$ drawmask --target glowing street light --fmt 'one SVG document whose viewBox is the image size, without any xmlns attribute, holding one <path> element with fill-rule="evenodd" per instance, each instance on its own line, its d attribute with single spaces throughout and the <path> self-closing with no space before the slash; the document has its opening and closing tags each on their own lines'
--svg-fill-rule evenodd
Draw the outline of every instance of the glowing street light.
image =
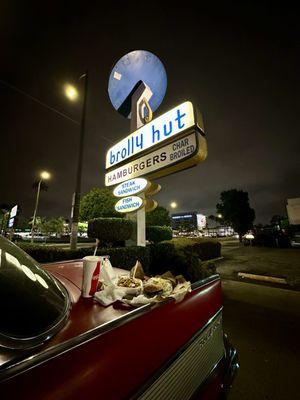
<svg viewBox="0 0 300 400">
<path fill-rule="evenodd" d="M 72 101 L 76 101 L 78 98 L 79 94 L 76 88 L 76 87 L 73 86 L 69 84 L 66 84 L 64 87 L 64 91 L 67 98 Z"/>
<path fill-rule="evenodd" d="M 218 213 L 220 214 L 217 214 L 218 219 L 219 218 L 222 218 L 222 214 Z"/>
<path fill-rule="evenodd" d="M 170 203 L 170 207 L 174 209 L 177 208 L 177 203 L 174 201 Z"/>
<path fill-rule="evenodd" d="M 47 171 L 42 171 L 40 174 L 41 181 L 42 180 L 47 180 L 51 178 L 51 174 Z"/>
<path fill-rule="evenodd" d="M 38 186 L 36 200 L 35 208 L 32 222 L 31 235 L 31 243 L 33 242 L 33 238 L 35 226 L 36 217 L 38 206 L 39 199 L 40 193 L 41 184 L 43 180 L 47 180 L 51 178 L 51 174 L 47 171 L 42 171 L 39 176 L 40 176 L 39 183 L 38 181 Z"/>
<path fill-rule="evenodd" d="M 88 83 L 88 70 L 79 78 L 80 81 L 83 77 L 85 81 L 82 97 L 82 107 L 80 129 L 79 148 L 77 168 L 76 182 L 75 191 L 73 197 L 72 204 L 71 221 L 71 225 L 70 246 L 71 250 L 76 250 L 77 246 L 78 227 L 81 192 L 82 169 L 83 161 L 83 153 L 85 133 L 86 102 Z M 71 101 L 75 101 L 79 96 L 77 89 L 73 85 L 66 84 L 64 88 L 65 90 L 65 94 Z"/>
</svg>

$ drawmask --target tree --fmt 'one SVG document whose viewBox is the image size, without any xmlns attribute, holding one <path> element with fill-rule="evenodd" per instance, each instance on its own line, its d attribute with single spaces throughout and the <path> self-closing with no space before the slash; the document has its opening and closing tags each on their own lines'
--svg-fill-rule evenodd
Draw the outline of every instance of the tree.
<svg viewBox="0 0 300 400">
<path fill-rule="evenodd" d="M 56 235 L 61 235 L 64 233 L 65 229 L 65 220 L 62 216 L 57 218 L 52 218 L 47 220 L 45 219 L 42 221 L 40 229 L 42 233 L 49 235 L 55 234 Z"/>
<path fill-rule="evenodd" d="M 149 226 L 170 226 L 171 224 L 171 218 L 169 215 L 169 211 L 165 208 L 161 206 L 158 206 L 157 208 L 152 211 L 148 213 L 146 213 L 146 225 Z"/>
<path fill-rule="evenodd" d="M 284 217 L 279 215 L 273 215 L 270 221 L 271 226 L 281 225 L 281 221 L 284 220 Z"/>
<path fill-rule="evenodd" d="M 220 203 L 217 204 L 216 208 L 218 213 L 222 214 L 222 218 L 224 222 L 232 226 L 232 228 L 239 234 L 240 242 L 243 235 L 250 229 L 253 227 L 253 222 L 255 218 L 255 211 L 250 207 L 249 202 L 249 198 L 248 193 L 242 190 L 232 189 L 233 190 L 223 191 L 220 196 Z"/>
<path fill-rule="evenodd" d="M 88 221 L 95 218 L 104 217 L 120 217 L 120 215 L 114 208 L 115 202 L 116 204 L 116 199 L 112 193 L 110 189 L 104 188 L 92 188 L 89 192 L 82 197 L 80 205 L 80 217 L 81 221 Z"/>
</svg>

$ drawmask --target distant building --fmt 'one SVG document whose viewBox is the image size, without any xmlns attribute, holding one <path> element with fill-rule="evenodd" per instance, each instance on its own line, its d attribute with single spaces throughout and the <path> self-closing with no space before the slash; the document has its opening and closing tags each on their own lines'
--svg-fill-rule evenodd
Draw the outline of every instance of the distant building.
<svg viewBox="0 0 300 400">
<path fill-rule="evenodd" d="M 186 212 L 171 214 L 172 228 L 174 230 L 182 232 L 191 232 L 200 231 L 203 235 L 208 236 L 216 236 L 221 237 L 226 236 L 230 236 L 234 234 L 234 230 L 230 226 L 222 225 L 219 221 L 208 218 L 204 215 L 196 211 L 190 211 Z"/>
<path fill-rule="evenodd" d="M 300 197 L 298 198 L 287 199 L 287 212 L 290 225 L 296 225 L 300 224 Z"/>
<path fill-rule="evenodd" d="M 195 211 L 189 211 L 191 212 L 187 212 L 171 214 L 172 226 L 173 230 L 191 231 L 200 230 L 206 227 L 206 216 Z"/>
</svg>

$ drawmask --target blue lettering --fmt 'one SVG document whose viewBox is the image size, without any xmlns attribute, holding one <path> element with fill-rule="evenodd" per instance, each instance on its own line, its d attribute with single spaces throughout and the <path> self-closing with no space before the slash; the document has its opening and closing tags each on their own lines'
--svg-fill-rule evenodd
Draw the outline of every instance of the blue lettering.
<svg viewBox="0 0 300 400">
<path fill-rule="evenodd" d="M 169 121 L 169 130 L 167 133 L 167 127 L 165 123 L 164 125 L 164 136 L 167 136 L 171 134 L 172 132 L 172 121 Z"/>
<path fill-rule="evenodd" d="M 180 114 L 180 110 L 178 108 L 177 113 L 177 118 L 174 119 L 177 121 L 178 121 L 178 129 L 182 129 L 185 125 L 184 123 L 180 123 L 182 122 L 180 121 L 182 117 L 183 118 L 186 114 L 187 113 Z"/>
<path fill-rule="evenodd" d="M 160 141 L 160 133 L 159 129 L 156 129 L 156 131 L 153 124 L 152 126 L 152 143 L 154 143 L 158 141 Z M 156 134 L 156 139 L 155 137 Z"/>
<path fill-rule="evenodd" d="M 127 157 L 126 156 L 126 148 L 124 147 L 121 152 L 122 159 L 123 158 Z"/>
<path fill-rule="evenodd" d="M 111 150 L 110 153 L 110 165 L 113 165 L 115 162 L 115 156 L 112 152 Z"/>
<path fill-rule="evenodd" d="M 143 134 L 141 134 L 140 137 L 140 141 L 139 143 L 139 138 L 137 135 L 136 140 L 136 147 L 139 147 L 142 151 L 143 147 Z"/>
<path fill-rule="evenodd" d="M 127 140 L 128 156 L 129 156 L 131 152 L 130 151 L 130 139 Z"/>
</svg>

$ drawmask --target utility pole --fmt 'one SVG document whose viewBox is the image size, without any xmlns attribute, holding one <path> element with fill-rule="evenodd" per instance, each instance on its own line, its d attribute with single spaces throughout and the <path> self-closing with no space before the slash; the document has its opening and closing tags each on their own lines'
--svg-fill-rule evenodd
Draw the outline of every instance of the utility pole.
<svg viewBox="0 0 300 400">
<path fill-rule="evenodd" d="M 81 193 L 82 170 L 83 160 L 83 153 L 85 132 L 86 112 L 86 103 L 88 84 L 88 70 L 80 77 L 85 79 L 84 87 L 83 100 L 81 120 L 80 131 L 79 150 L 78 157 L 77 172 L 76 181 L 75 192 L 73 196 L 72 208 L 71 219 L 72 219 L 71 226 L 71 231 L 70 246 L 71 250 L 76 250 L 77 248 L 78 225 Z"/>
</svg>

